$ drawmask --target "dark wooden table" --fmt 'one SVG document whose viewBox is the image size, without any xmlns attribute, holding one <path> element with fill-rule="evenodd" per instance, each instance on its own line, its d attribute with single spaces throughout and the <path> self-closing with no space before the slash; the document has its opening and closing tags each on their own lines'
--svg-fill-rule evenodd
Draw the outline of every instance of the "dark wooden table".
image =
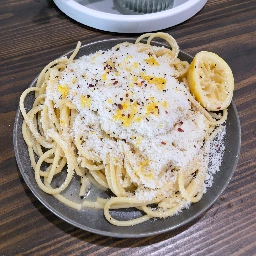
<svg viewBox="0 0 256 256">
<path fill-rule="evenodd" d="M 1 0 L 0 11 L 0 153 L 0 255 L 247 255 L 256 255 L 256 118 L 256 0 L 209 0 L 203 9 L 195 16 L 189 20 L 177 26 L 164 30 L 176 38 L 181 49 L 192 55 L 201 50 L 213 51 L 223 57 L 229 64 L 233 71 L 235 79 L 234 101 L 237 107 L 241 123 L 242 135 L 242 142 L 240 158 L 234 175 L 229 185 L 222 195 L 211 208 L 201 218 L 186 226 L 171 232 L 152 237 L 137 239 L 120 239 L 101 236 L 84 231 L 70 225 L 54 215 L 40 203 L 30 191 L 23 180 L 16 164 L 13 145 L 13 126 L 20 95 L 47 63 L 73 48 L 79 39 L 84 44 L 92 41 L 116 37 L 123 37 L 128 35 L 103 32 L 80 24 L 67 17 L 54 5 L 49 6 L 46 0 Z"/>
</svg>

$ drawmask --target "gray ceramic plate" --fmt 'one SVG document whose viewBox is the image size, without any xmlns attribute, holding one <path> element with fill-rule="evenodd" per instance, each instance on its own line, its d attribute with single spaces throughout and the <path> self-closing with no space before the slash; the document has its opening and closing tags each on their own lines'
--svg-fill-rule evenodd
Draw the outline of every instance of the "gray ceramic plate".
<svg viewBox="0 0 256 256">
<path fill-rule="evenodd" d="M 23 118 L 19 109 L 17 112 L 14 129 L 14 146 L 17 162 L 21 173 L 27 185 L 33 193 L 41 202 L 47 208 L 65 221 L 81 229 L 98 234 L 115 237 L 124 238 L 134 238 L 143 237 L 160 234 L 169 231 L 173 230 L 186 224 L 197 218 L 213 204 L 221 194 L 227 186 L 235 170 L 240 149 L 240 141 L 241 139 L 239 119 L 235 105 L 232 103 L 228 110 L 227 129 L 225 140 L 226 148 L 222 165 L 219 172 L 215 174 L 213 186 L 207 190 L 207 192 L 200 201 L 178 215 L 164 219 L 150 220 L 141 224 L 129 227 L 118 227 L 111 224 L 106 221 L 102 210 L 86 209 L 82 211 L 77 211 L 67 207 L 58 201 L 53 197 L 43 192 L 36 184 L 34 176 L 34 172 L 30 164 L 27 147 L 22 136 L 22 126 Z M 114 39 L 95 42 L 84 46 L 80 50 L 78 56 L 86 55 L 94 52 L 98 50 L 106 50 L 119 43 L 126 41 L 134 42 L 134 39 L 125 38 L 123 39 Z M 113 216 L 118 218 L 127 219 L 141 216 L 141 212 L 135 209 L 123 209 L 113 211 Z M 71 185 L 65 193 L 66 197 L 78 197 L 76 194 L 75 186 L 78 181 L 74 178 Z M 107 193 L 98 190 L 93 187 L 88 196 L 92 200 L 99 196 L 108 197 Z M 25 105 L 27 109 L 31 108 L 34 97 L 32 94 L 27 97 Z M 182 52 L 179 57 L 191 63 L 192 57 Z M 29 85 L 34 87 L 36 79 Z M 157 45 L 161 45 L 161 43 L 154 43 Z M 61 179 L 64 177 L 58 177 Z"/>
</svg>

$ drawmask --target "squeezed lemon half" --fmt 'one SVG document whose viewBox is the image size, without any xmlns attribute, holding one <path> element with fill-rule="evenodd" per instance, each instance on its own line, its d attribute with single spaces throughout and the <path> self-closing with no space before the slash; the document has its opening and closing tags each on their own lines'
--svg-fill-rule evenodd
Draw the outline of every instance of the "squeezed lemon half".
<svg viewBox="0 0 256 256">
<path fill-rule="evenodd" d="M 217 111 L 225 109 L 230 105 L 233 96 L 234 86 L 234 80 L 232 72 L 228 64 L 220 57 L 215 53 L 204 51 L 202 51 L 196 54 L 187 72 L 187 79 L 189 87 L 196 100 L 205 108 L 209 111 Z"/>
</svg>

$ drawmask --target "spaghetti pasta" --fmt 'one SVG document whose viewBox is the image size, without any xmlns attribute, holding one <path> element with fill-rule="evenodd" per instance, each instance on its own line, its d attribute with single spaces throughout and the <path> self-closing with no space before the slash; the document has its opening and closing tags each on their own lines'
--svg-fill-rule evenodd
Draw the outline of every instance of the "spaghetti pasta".
<svg viewBox="0 0 256 256">
<path fill-rule="evenodd" d="M 167 34 L 158 32 L 144 34 L 137 39 L 135 43 L 122 43 L 107 51 L 100 51 L 76 60 L 75 57 L 81 45 L 80 41 L 71 56 L 58 59 L 47 65 L 39 75 L 36 86 L 29 88 L 22 93 L 20 100 L 20 109 L 24 119 L 22 130 L 23 136 L 26 143 L 38 186 L 46 193 L 53 195 L 59 201 L 77 210 L 81 210 L 85 207 L 99 208 L 104 209 L 104 214 L 107 220 L 114 225 L 123 226 L 135 225 L 156 217 L 165 218 L 174 215 L 191 204 L 198 202 L 206 191 L 205 181 L 207 180 L 211 149 L 211 142 L 217 134 L 225 134 L 224 124 L 227 117 L 227 109 L 217 114 L 207 112 L 192 96 L 186 84 L 186 72 L 190 64 L 178 58 L 179 48 L 174 38 Z M 146 213 L 139 218 L 127 221 L 114 219 L 111 215 L 111 209 L 120 209 L 134 207 Z M 79 176 L 81 181 L 78 196 L 83 198 L 82 203 L 73 202 L 61 194 L 70 184 L 74 175 Z M 102 189 L 109 189 L 114 195 L 108 199 L 99 198 L 94 202 L 88 201 L 85 196 L 91 184 L 98 186 Z M 24 105 L 25 97 L 32 92 L 36 93 L 32 109 L 27 112 Z M 166 40 L 170 48 L 150 45 L 156 36 Z M 67 172 L 64 181 L 58 188 L 52 184 L 57 174 Z M 147 37 L 147 44 L 141 41 Z"/>
</svg>

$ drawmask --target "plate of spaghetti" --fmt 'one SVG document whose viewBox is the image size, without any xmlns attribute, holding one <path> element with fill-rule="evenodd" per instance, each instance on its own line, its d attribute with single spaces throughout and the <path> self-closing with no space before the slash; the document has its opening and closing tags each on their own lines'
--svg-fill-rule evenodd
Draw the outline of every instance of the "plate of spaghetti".
<svg viewBox="0 0 256 256">
<path fill-rule="evenodd" d="M 197 218 L 215 202 L 227 186 L 236 167 L 240 148 L 240 125 L 236 108 L 233 102 L 231 92 L 226 93 L 232 102 L 227 108 L 217 107 L 217 111 L 209 111 L 199 103 L 191 92 L 187 73 L 193 58 L 180 50 L 176 40 L 168 34 L 159 32 L 145 34 L 136 39 L 130 38 L 104 40 L 81 46 L 80 41 L 74 50 L 49 63 L 21 95 L 14 128 L 14 145 L 17 162 L 24 180 L 35 196 L 53 213 L 74 226 L 93 233 L 116 237 L 142 237 L 154 235 L 173 230 Z M 208 69 L 207 66 L 200 67 L 206 72 L 213 71 L 216 65 Z M 218 71 L 212 78 L 224 76 L 225 72 Z M 218 99 L 219 92 L 215 92 L 214 100 Z"/>
</svg>

